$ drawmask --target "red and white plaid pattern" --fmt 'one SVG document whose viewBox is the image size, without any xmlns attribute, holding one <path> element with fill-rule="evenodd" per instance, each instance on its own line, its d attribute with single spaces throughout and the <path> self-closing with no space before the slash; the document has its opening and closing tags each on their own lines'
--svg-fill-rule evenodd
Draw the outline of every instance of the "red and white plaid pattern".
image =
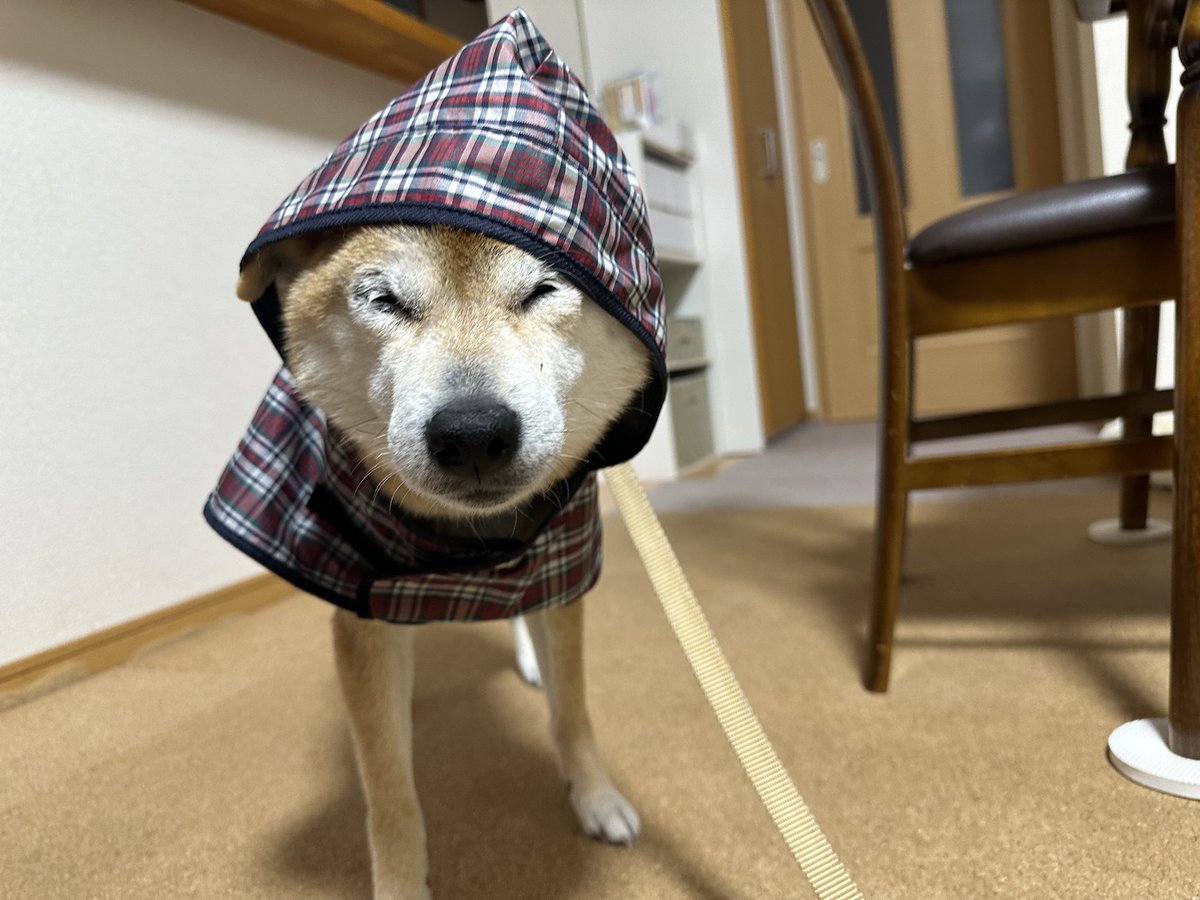
<svg viewBox="0 0 1200 900">
<path fill-rule="evenodd" d="M 247 252 L 246 259 L 264 245 L 298 233 L 369 222 L 431 222 L 472 226 L 547 258 L 581 280 L 597 302 L 639 334 L 658 356 L 666 340 L 662 294 L 643 197 L 634 173 L 580 84 L 521 9 L 509 14 L 378 112 L 342 143 L 279 205 Z"/>
<path fill-rule="evenodd" d="M 229 542 L 298 587 L 363 616 L 401 623 L 502 618 L 576 600 L 594 585 L 601 569 L 601 527 L 594 474 L 588 474 L 566 504 L 556 511 L 531 542 L 488 541 L 439 535 L 426 526 L 400 516 L 387 498 L 378 493 L 344 440 L 328 428 L 321 413 L 307 403 L 285 367 L 279 371 L 205 508 L 206 520 Z"/>
</svg>

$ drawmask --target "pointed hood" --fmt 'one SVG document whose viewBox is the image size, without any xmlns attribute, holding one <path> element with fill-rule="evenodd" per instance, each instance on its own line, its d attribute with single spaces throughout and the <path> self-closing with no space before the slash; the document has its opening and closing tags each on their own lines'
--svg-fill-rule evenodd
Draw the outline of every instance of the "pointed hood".
<svg viewBox="0 0 1200 900">
<path fill-rule="evenodd" d="M 587 463 L 593 469 L 628 460 L 647 442 L 662 405 L 666 387 L 663 294 L 642 193 L 630 166 L 581 85 L 522 10 L 514 10 L 387 105 L 338 146 L 276 209 L 242 258 L 243 269 L 265 245 L 304 233 L 367 224 L 436 224 L 470 229 L 519 247 L 570 278 L 647 346 L 653 362 L 651 381 L 615 424 Z M 278 345 L 278 302 L 271 287 L 255 303 L 255 312 Z"/>
</svg>

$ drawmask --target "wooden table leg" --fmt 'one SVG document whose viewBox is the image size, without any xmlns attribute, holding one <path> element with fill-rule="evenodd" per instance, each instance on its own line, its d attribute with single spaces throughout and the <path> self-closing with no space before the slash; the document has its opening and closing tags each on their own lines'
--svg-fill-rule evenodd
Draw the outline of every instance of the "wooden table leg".
<svg viewBox="0 0 1200 900">
<path fill-rule="evenodd" d="M 1167 718 L 1141 719 L 1120 725 L 1108 737 L 1109 758 L 1118 771 L 1139 784 L 1180 797 L 1200 800 L 1200 571 L 1200 412 L 1200 0 L 1187 0 L 1177 43 L 1184 70 L 1177 120 L 1177 228 L 1180 280 L 1176 312 L 1175 463 L 1169 698 Z M 1157 0 L 1157 8 L 1169 14 L 1177 14 L 1185 0 Z"/>
<path fill-rule="evenodd" d="M 1181 274 L 1181 286 L 1177 304 L 1175 421 L 1176 448 L 1174 498 L 1175 504 L 1171 618 L 1169 726 L 1168 741 L 1171 751 L 1181 756 L 1200 760 L 1200 573 L 1196 572 L 1200 561 L 1200 0 L 1190 0 L 1181 31 L 1179 51 L 1185 70 L 1177 122 L 1177 154 L 1178 172 L 1177 213 Z"/>
</svg>

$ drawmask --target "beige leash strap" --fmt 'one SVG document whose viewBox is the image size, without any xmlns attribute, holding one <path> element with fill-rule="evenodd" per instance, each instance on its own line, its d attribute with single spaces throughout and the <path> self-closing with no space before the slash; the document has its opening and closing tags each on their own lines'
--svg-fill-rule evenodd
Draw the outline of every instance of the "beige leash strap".
<svg viewBox="0 0 1200 900">
<path fill-rule="evenodd" d="M 703 690 L 739 760 L 819 900 L 841 900 L 863 898 L 788 775 L 751 708 L 710 627 L 633 470 L 627 463 L 606 470 L 606 479 L 668 619 Z"/>
</svg>

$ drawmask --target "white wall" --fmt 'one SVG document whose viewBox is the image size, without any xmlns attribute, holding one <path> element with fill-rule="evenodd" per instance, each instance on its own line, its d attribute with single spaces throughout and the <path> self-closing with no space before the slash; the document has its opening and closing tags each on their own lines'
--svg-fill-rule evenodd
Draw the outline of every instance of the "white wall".
<svg viewBox="0 0 1200 900">
<path fill-rule="evenodd" d="M 746 453 L 761 450 L 764 443 L 748 285 L 730 101 L 727 83 L 718 0 L 524 0 L 521 4 L 568 63 L 591 74 L 585 79 L 597 104 L 602 85 L 641 67 L 655 72 L 665 117 L 686 123 L 696 135 L 696 163 L 704 237 L 704 264 L 686 284 L 674 312 L 705 317 L 709 349 L 715 443 L 718 453 Z M 489 0 L 488 7 L 493 20 L 513 7 L 512 0 Z M 583 43 L 577 47 L 569 30 L 577 24 Z"/>
<path fill-rule="evenodd" d="M 180 3 L 148 3 L 143 0 L 1 0 L 0 16 L 0 377 L 0 665 L 262 571 L 219 540 L 202 521 L 201 507 L 275 368 L 275 354 L 233 289 L 239 255 L 278 201 L 343 137 L 399 90 L 399 86 Z"/>
</svg>

